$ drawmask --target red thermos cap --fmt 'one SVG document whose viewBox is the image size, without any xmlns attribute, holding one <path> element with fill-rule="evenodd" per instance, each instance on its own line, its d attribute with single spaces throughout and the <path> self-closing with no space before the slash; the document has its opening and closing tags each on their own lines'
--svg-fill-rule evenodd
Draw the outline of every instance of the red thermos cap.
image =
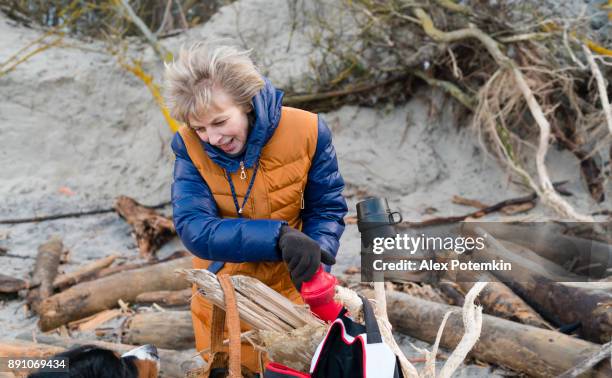
<svg viewBox="0 0 612 378">
<path fill-rule="evenodd" d="M 334 301 L 335 287 L 337 283 L 337 279 L 332 275 L 324 270 L 321 265 L 311 280 L 303 283 L 300 292 L 303 299 L 310 307 L 311 311 L 324 321 L 331 321 L 335 320 L 342 309 L 342 305 Z"/>
</svg>

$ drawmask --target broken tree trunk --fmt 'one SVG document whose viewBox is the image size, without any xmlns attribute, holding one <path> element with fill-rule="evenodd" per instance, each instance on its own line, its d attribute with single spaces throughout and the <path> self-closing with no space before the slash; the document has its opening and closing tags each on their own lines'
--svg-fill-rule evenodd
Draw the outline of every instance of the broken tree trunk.
<svg viewBox="0 0 612 378">
<path fill-rule="evenodd" d="M 550 377 L 555 376 L 574 366 L 600 349 L 600 345 L 581 340 L 558 332 L 538 328 L 483 314 L 482 332 L 478 341 L 469 354 L 476 359 L 505 366 L 530 375 L 541 377 Z M 460 308 L 453 306 L 422 300 L 400 292 L 387 292 L 387 311 L 395 330 L 431 343 L 435 341 L 437 332 L 446 311 L 453 311 L 448 320 L 439 345 L 454 350 L 464 333 Z M 597 366 L 594 376 L 601 377 L 611 376 L 612 369 L 607 361 Z M 367 290 L 366 295 L 373 298 L 373 290 Z"/>
<path fill-rule="evenodd" d="M 137 345 L 152 344 L 158 347 L 170 349 L 186 349 L 193 348 L 195 344 L 195 339 L 191 315 L 191 311 L 166 311 L 162 312 L 153 312 L 136 314 L 127 320 L 124 327 L 121 341 L 125 344 L 132 344 Z"/>
<path fill-rule="evenodd" d="M 40 305 L 40 318 L 38 324 L 41 330 L 46 331 L 53 329 L 74 320 L 89 316 L 103 310 L 116 307 L 119 299 L 124 301 L 131 302 L 142 292 L 162 290 L 177 290 L 189 287 L 189 283 L 174 273 L 175 269 L 191 267 L 191 257 L 181 258 L 131 271 L 125 274 L 120 273 L 92 281 L 82 283 L 74 286 L 65 291 L 48 298 Z"/>
<path fill-rule="evenodd" d="M 476 261 L 484 261 L 501 260 L 512 263 L 512 271 L 499 270 L 491 272 L 500 280 L 505 283 L 548 320 L 557 326 L 579 323 L 579 330 L 581 337 L 598 343 L 609 341 L 612 336 L 612 311 L 608 311 L 612 303 L 612 293 L 609 289 L 605 290 L 606 284 L 593 282 L 560 282 L 564 280 L 579 280 L 575 276 L 564 274 L 565 270 L 531 251 L 512 243 L 495 239 L 491 234 L 486 234 L 482 229 L 475 229 L 476 234 L 480 236 L 486 235 L 487 244 L 485 248 L 474 253 L 471 257 Z"/>
<path fill-rule="evenodd" d="M 32 274 L 31 287 L 38 286 L 38 288 L 29 292 L 26 299 L 30 309 L 38 313 L 40 304 L 44 299 L 54 294 L 53 282 L 57 275 L 61 257 L 63 250 L 63 243 L 59 237 L 52 237 L 50 240 L 39 246 L 35 266 Z"/>
<path fill-rule="evenodd" d="M 154 210 L 140 204 L 131 198 L 124 196 L 119 196 L 116 201 L 114 207 L 119 215 L 122 217 L 133 227 L 140 253 L 142 257 L 151 257 L 162 245 L 176 234 L 172 220 L 160 215 Z"/>
<path fill-rule="evenodd" d="M 180 352 L 158 348 L 158 354 L 160 358 L 160 376 L 181 378 L 185 377 L 185 373 L 190 370 L 197 368 L 195 360 L 193 360 L 193 353 L 187 352 Z M 115 351 L 116 353 L 122 354 L 134 348 L 134 345 L 129 345 L 92 340 L 80 340 L 50 335 L 36 335 L 36 339 L 40 343 L 68 349 L 84 345 L 93 345 Z M 31 340 L 32 334 L 21 334 L 16 337 L 22 340 Z"/>
<path fill-rule="evenodd" d="M 177 291 L 167 291 L 169 290 L 162 291 L 146 292 L 138 295 L 135 300 L 135 303 L 142 304 L 151 304 L 156 303 L 160 305 L 169 306 L 179 306 L 186 305 L 190 304 L 191 298 L 193 294 L 192 289 L 188 288 L 189 289 L 185 289 Z"/>
</svg>

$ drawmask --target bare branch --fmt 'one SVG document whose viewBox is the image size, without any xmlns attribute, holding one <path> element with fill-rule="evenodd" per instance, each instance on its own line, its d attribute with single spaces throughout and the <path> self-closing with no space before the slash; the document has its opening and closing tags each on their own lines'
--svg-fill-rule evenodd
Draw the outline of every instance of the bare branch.
<svg viewBox="0 0 612 378">
<path fill-rule="evenodd" d="M 602 105 L 603 110 L 607 123 L 610 134 L 612 134 L 612 109 L 609 101 L 608 96 L 606 89 L 606 84 L 599 68 L 597 65 L 591 52 L 584 44 L 583 46 L 583 50 L 586 56 L 591 70 L 596 80 L 600 98 Z"/>
</svg>

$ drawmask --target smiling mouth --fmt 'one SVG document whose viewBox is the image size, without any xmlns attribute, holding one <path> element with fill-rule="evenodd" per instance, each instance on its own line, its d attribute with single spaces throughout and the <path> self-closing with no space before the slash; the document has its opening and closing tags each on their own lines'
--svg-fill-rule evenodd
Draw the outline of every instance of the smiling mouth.
<svg viewBox="0 0 612 378">
<path fill-rule="evenodd" d="M 221 149 L 227 152 L 233 149 L 233 145 L 234 139 L 233 137 L 228 143 L 222 144 L 218 146 Z"/>
</svg>

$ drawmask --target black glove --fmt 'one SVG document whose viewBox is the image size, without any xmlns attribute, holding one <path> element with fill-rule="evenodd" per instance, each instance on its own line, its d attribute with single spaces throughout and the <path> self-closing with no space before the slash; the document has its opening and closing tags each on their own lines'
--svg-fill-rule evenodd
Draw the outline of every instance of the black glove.
<svg viewBox="0 0 612 378">
<path fill-rule="evenodd" d="M 282 257 L 289 269 L 292 281 L 296 288 L 300 291 L 302 283 L 311 280 L 318 269 L 321 263 L 332 265 L 336 262 L 334 256 L 328 252 L 321 249 L 317 243 L 305 234 L 297 230 L 285 225 L 281 229 L 278 245 L 282 253 Z"/>
</svg>

